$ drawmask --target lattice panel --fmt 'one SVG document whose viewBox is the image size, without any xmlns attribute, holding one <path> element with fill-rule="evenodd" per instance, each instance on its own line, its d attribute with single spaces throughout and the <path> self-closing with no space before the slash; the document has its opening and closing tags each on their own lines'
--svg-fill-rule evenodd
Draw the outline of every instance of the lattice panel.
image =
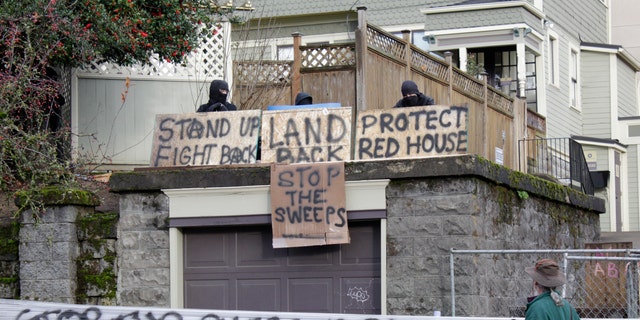
<svg viewBox="0 0 640 320">
<path fill-rule="evenodd" d="M 377 49 L 383 53 L 390 55 L 400 60 L 405 60 L 405 43 L 398 40 L 395 36 L 386 34 L 381 31 L 368 26 L 367 29 L 367 39 L 368 45 Z"/>
<path fill-rule="evenodd" d="M 220 28 L 211 31 L 208 36 L 203 39 L 199 47 L 193 52 L 189 54 L 182 65 L 170 63 L 163 60 L 158 59 L 157 55 L 152 55 L 146 65 L 139 64 L 127 67 L 118 65 L 113 63 L 91 63 L 77 69 L 79 74 L 94 74 L 116 76 L 159 77 L 184 78 L 194 77 L 207 78 L 224 78 L 224 69 L 226 56 L 225 39 L 225 34 L 231 31 L 229 22 L 221 24 Z"/>
<path fill-rule="evenodd" d="M 487 99 L 487 104 L 493 108 L 501 111 L 509 115 L 513 115 L 513 103 L 510 99 L 506 98 L 493 90 L 492 88 L 489 88 Z"/>
<path fill-rule="evenodd" d="M 448 65 L 445 63 L 437 60 L 432 57 L 427 56 L 419 52 L 412 50 L 411 55 L 411 62 L 413 67 L 418 69 L 425 73 L 445 82 L 449 81 Z"/>
<path fill-rule="evenodd" d="M 278 84 L 284 82 L 289 84 L 291 80 L 292 66 L 293 62 L 289 61 L 236 61 L 234 64 L 234 79 L 237 83 L 244 84 L 248 83 L 267 84 Z"/>
<path fill-rule="evenodd" d="M 473 79 L 468 77 L 465 73 L 459 70 L 454 70 L 453 75 L 453 86 L 457 89 L 468 93 L 480 99 L 484 99 L 485 94 L 484 93 L 484 88 L 483 84 Z"/>
<path fill-rule="evenodd" d="M 318 47 L 306 47 L 300 51 L 302 59 L 301 63 L 303 68 L 316 68 L 323 67 L 346 66 L 355 65 L 355 61 L 356 57 L 355 52 L 355 45 L 352 44 L 343 46 L 337 45 Z"/>
</svg>

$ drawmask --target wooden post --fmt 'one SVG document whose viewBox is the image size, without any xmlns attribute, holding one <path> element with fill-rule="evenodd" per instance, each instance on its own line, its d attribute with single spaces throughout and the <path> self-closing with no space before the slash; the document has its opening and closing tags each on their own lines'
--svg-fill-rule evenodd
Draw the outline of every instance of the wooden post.
<svg viewBox="0 0 640 320">
<path fill-rule="evenodd" d="M 445 59 L 448 64 L 449 81 L 448 94 L 448 104 L 451 105 L 453 104 L 452 100 L 453 90 L 453 66 L 452 59 L 453 53 L 449 51 L 445 51 Z"/>
<path fill-rule="evenodd" d="M 482 81 L 483 85 L 484 93 L 482 116 L 482 126 L 481 130 L 483 135 L 478 135 L 483 138 L 482 151 L 482 156 L 488 159 L 492 159 L 495 161 L 495 157 L 488 155 L 488 144 L 489 138 L 487 135 L 489 130 L 487 130 L 488 123 L 488 88 L 487 79 L 488 75 L 485 71 L 482 74 Z M 504 151 L 504 144 L 502 147 Z"/>
<path fill-rule="evenodd" d="M 366 63 L 368 47 L 367 40 L 367 34 L 366 7 L 362 6 L 357 8 L 358 16 L 358 26 L 355 32 L 356 42 L 356 72 L 355 76 L 356 104 L 352 110 L 352 126 L 354 129 L 358 118 L 358 114 L 360 110 L 367 110 L 366 91 Z M 355 130 L 351 130 L 351 145 L 354 146 L 356 141 Z M 354 159 L 354 153 L 356 148 L 352 148 L 351 153 L 351 159 Z"/>
<path fill-rule="evenodd" d="M 293 45 L 294 57 L 292 75 L 291 98 L 291 105 L 295 104 L 295 98 L 298 93 L 302 91 L 301 76 L 301 52 L 300 47 L 302 34 L 298 32 L 292 33 L 293 39 Z"/>
<path fill-rule="evenodd" d="M 402 37 L 405 42 L 404 44 L 405 48 L 404 53 L 405 51 L 405 61 L 406 65 L 405 70 L 405 80 L 409 80 L 411 77 L 411 47 L 410 30 L 402 30 Z"/>
</svg>

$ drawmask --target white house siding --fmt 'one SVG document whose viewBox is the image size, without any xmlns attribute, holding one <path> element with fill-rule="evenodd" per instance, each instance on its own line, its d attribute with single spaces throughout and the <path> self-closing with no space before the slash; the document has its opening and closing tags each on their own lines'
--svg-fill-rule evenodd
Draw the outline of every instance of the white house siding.
<svg viewBox="0 0 640 320">
<path fill-rule="evenodd" d="M 544 9 L 547 19 L 556 22 L 554 28 L 562 28 L 567 34 L 580 39 L 585 42 L 602 43 L 608 43 L 608 34 L 607 7 L 599 0 L 592 0 L 570 1 L 562 0 L 548 1 L 544 1 Z"/>
<path fill-rule="evenodd" d="M 107 79 L 85 78 L 78 81 L 78 95 L 77 128 L 79 151 L 97 160 L 108 164 L 104 168 L 109 168 L 108 163 L 121 166 L 144 166 L 149 165 L 152 140 L 156 114 L 166 114 L 195 112 L 201 100 L 208 100 L 208 85 L 185 81 L 174 81 L 132 80 L 123 103 L 122 96 L 126 90 L 125 79 Z"/>
<path fill-rule="evenodd" d="M 444 13 L 440 13 L 426 16 L 425 28 L 427 31 L 448 30 L 453 30 L 465 28 L 470 28 L 485 27 L 499 25 L 513 25 L 525 22 L 535 26 L 541 26 L 539 20 L 534 21 L 535 16 L 529 14 L 525 14 L 522 7 L 510 7 L 508 8 L 485 10 L 463 11 L 459 11 Z"/>
<path fill-rule="evenodd" d="M 256 8 L 255 12 L 263 16 L 284 16 L 291 15 L 310 14 L 322 12 L 329 12 L 355 10 L 360 6 L 367 7 L 367 17 L 368 21 L 379 26 L 404 25 L 409 24 L 424 23 L 425 17 L 419 10 L 427 8 L 454 4 L 460 2 L 452 0 L 433 0 L 429 1 L 411 0 L 396 1 L 380 0 L 359 1 L 351 0 L 324 0 L 310 1 L 288 0 L 261 0 L 251 2 Z"/>
<path fill-rule="evenodd" d="M 639 160 L 638 154 L 639 150 L 638 145 L 629 145 L 626 152 L 628 166 L 627 171 L 627 194 L 629 205 L 628 211 L 629 217 L 629 231 L 640 231 L 640 197 L 639 193 L 640 191 L 639 187 L 640 183 Z"/>
<path fill-rule="evenodd" d="M 636 73 L 629 65 L 620 59 L 619 58 L 617 63 L 618 75 L 618 116 L 622 117 L 638 116 L 638 104 L 636 92 Z"/>
<path fill-rule="evenodd" d="M 568 94 L 569 90 L 569 59 L 570 45 L 568 36 L 562 33 L 558 30 L 559 41 L 558 46 L 559 54 L 558 58 L 559 62 L 559 79 L 558 86 L 546 84 L 547 108 L 547 114 L 545 115 L 547 120 L 547 137 L 552 138 L 561 138 L 568 137 L 572 135 L 582 135 L 582 114 L 580 111 L 570 107 L 570 102 Z M 572 47 L 578 47 L 577 40 L 572 40 Z M 544 68 L 548 67 L 546 63 Z"/>
<path fill-rule="evenodd" d="M 611 100 L 610 85 L 611 81 L 610 74 L 610 54 L 597 52 L 582 51 L 581 55 L 582 105 L 583 120 L 584 122 L 582 135 L 596 138 L 607 139 L 612 138 L 611 133 Z"/>
</svg>

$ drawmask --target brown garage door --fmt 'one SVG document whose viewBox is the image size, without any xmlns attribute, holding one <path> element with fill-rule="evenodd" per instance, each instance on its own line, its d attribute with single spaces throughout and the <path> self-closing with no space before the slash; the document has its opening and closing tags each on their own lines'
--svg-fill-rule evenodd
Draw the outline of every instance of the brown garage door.
<svg viewBox="0 0 640 320">
<path fill-rule="evenodd" d="M 271 225 L 200 228 L 184 228 L 184 281 L 185 307 L 209 309 L 302 312 L 355 313 L 380 314 L 380 234 L 379 221 L 349 221 L 351 243 L 347 245 L 335 245 L 280 249 L 272 249 Z"/>
</svg>

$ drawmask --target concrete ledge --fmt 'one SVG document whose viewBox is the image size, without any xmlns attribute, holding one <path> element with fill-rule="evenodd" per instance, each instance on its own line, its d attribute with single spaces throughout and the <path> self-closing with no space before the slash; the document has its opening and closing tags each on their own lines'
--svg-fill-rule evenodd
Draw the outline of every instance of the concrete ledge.
<svg viewBox="0 0 640 320">
<path fill-rule="evenodd" d="M 529 195 L 536 195 L 556 201 L 571 204 L 586 210 L 598 213 L 605 213 L 605 203 L 604 199 L 588 195 L 568 187 L 531 175 L 512 170 L 475 155 L 463 155 L 459 156 L 438 157 L 402 160 L 386 160 L 345 162 L 346 181 L 381 179 L 450 178 L 462 176 L 472 176 L 506 186 L 518 191 L 522 191 Z M 110 185 L 112 192 L 121 193 L 147 191 L 158 191 L 162 189 L 200 188 L 266 185 L 270 184 L 270 164 L 156 168 L 138 168 L 131 172 L 123 172 L 115 173 L 111 176 Z"/>
</svg>

